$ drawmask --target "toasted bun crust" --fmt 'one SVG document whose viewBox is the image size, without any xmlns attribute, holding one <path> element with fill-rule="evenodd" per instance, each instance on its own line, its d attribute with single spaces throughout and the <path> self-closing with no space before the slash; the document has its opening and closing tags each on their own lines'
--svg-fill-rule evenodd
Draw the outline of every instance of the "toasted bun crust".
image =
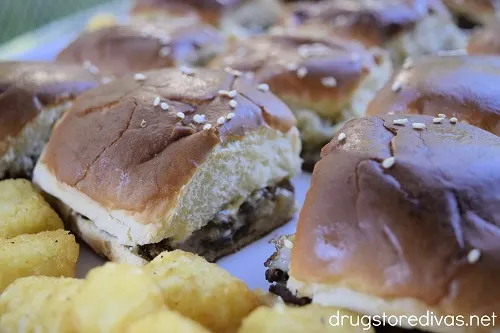
<svg viewBox="0 0 500 333">
<path fill-rule="evenodd" d="M 450 11 L 456 15 L 463 15 L 469 19 L 481 24 L 486 24 L 490 22 L 495 19 L 497 11 L 500 11 L 500 2 L 497 0 L 443 0 L 444 4 L 448 7 Z"/>
<path fill-rule="evenodd" d="M 211 173 L 203 181 L 214 186 L 231 181 L 237 182 L 233 186 L 256 182 L 258 187 L 241 189 L 241 195 L 288 176 L 296 171 L 300 144 L 295 145 L 296 136 L 295 119 L 289 109 L 271 93 L 258 91 L 256 84 L 223 71 L 166 69 L 160 71 L 144 72 L 142 78 L 131 75 L 83 94 L 56 127 L 35 172 L 35 179 L 45 191 L 57 197 L 81 214 L 97 222 L 98 226 L 118 238 L 121 243 L 148 244 L 157 242 L 169 236 L 185 237 L 208 222 L 219 209 L 220 201 L 234 199 L 234 188 L 210 189 L 217 198 L 211 199 L 200 196 L 199 179 L 191 186 L 195 172 L 221 163 L 218 168 L 228 168 L 230 161 L 259 161 L 266 156 L 262 166 L 268 168 L 265 173 L 241 179 L 242 170 L 227 170 L 217 176 Z M 244 149 L 253 145 L 259 146 L 261 155 L 242 156 Z M 233 89 L 239 93 L 232 100 L 218 91 Z M 168 222 L 180 211 L 191 219 L 178 218 L 178 222 Z M 273 164 L 267 155 L 270 147 L 276 148 Z M 181 193 L 195 196 L 183 202 L 179 197 Z M 205 163 L 209 157 L 216 161 L 210 166 Z M 201 206 L 186 209 L 198 201 Z M 201 218 L 196 210 L 206 213 Z M 218 146 L 217 155 L 212 154 Z M 248 146 L 240 142 L 247 140 Z"/>
<path fill-rule="evenodd" d="M 351 103 L 352 97 L 359 88 L 364 79 L 378 66 L 384 61 L 382 55 L 375 55 L 356 42 L 338 38 L 317 36 L 309 30 L 287 30 L 234 42 L 227 49 L 225 53 L 221 54 L 211 63 L 211 67 L 220 68 L 227 66 L 246 72 L 250 72 L 256 81 L 268 84 L 272 91 L 284 100 L 293 110 L 307 109 L 312 110 L 326 118 L 337 119 L 341 110 Z"/>
<path fill-rule="evenodd" d="M 22 131 L 30 126 L 35 120 L 47 110 L 60 107 L 80 93 L 100 84 L 100 78 L 90 73 L 78 66 L 31 62 L 0 62 L 0 178 L 12 162 L 10 156 L 8 162 L 3 160 L 3 155 L 16 144 L 16 138 L 26 135 Z M 31 145 L 37 145 L 37 142 L 31 142 Z M 10 155 L 17 155 L 12 151 Z M 34 134 L 32 139 L 38 135 Z"/>
<path fill-rule="evenodd" d="M 182 16 L 192 17 L 194 16 L 206 23 L 218 26 L 222 15 L 225 11 L 232 9 L 246 2 L 250 2 L 247 0 L 229 0 L 225 1 L 209 0 L 189 0 L 185 1 L 177 0 L 136 0 L 135 5 L 132 10 L 132 14 L 139 15 L 150 15 L 158 11 L 165 12 L 173 16 L 184 17 Z"/>
<path fill-rule="evenodd" d="M 447 10 L 439 0 L 365 0 L 359 1 L 338 0 L 334 1 L 326 1 L 315 4 L 308 2 L 301 2 L 289 5 L 281 22 L 286 26 L 295 26 L 305 24 L 314 24 L 319 23 L 326 24 L 323 29 L 328 29 L 340 34 L 360 41 L 369 46 L 377 46 L 387 43 L 404 32 L 412 29 L 421 20 L 427 16 L 429 12 L 436 12 L 442 15 L 448 15 Z"/>
<path fill-rule="evenodd" d="M 347 136 L 340 143 L 336 138 L 323 148 L 321 161 L 316 164 L 310 188 L 300 215 L 291 262 L 291 277 L 305 284 L 323 286 L 324 290 L 343 289 L 393 302 L 399 300 L 422 303 L 445 314 L 490 315 L 500 309 L 500 289 L 497 282 L 500 277 L 499 235 L 500 221 L 497 210 L 500 204 L 497 186 L 500 182 L 500 138 L 478 128 L 465 124 L 451 124 L 448 119 L 434 125 L 432 117 L 409 115 L 407 125 L 394 125 L 392 120 L 402 118 L 397 116 L 368 117 L 350 121 L 340 130 Z M 421 130 L 412 128 L 413 123 L 425 123 L 425 128 Z M 393 156 L 396 161 L 392 166 L 382 162 Z M 373 304 L 366 303 L 366 309 L 373 309 Z M 333 295 L 330 301 L 335 303 Z"/>
<path fill-rule="evenodd" d="M 86 63 L 96 67 L 99 72 L 105 75 L 119 75 L 131 72 L 138 72 L 167 67 L 179 66 L 183 64 L 194 65 L 202 64 L 221 49 L 224 43 L 224 39 L 219 32 L 212 27 L 203 24 L 185 25 L 154 24 L 142 22 L 133 25 L 104 27 L 98 30 L 85 33 L 75 40 L 58 55 L 57 62 L 77 64 L 81 65 Z"/>
<path fill-rule="evenodd" d="M 430 115 L 436 117 L 440 114 L 444 114 L 450 117 L 457 117 L 459 121 L 465 121 L 500 136 L 500 111 L 499 96 L 493 87 L 500 83 L 500 58 L 492 56 L 430 56 L 421 59 L 399 73 L 377 96 L 368 107 L 368 115 L 380 115 L 392 112 L 399 114 L 409 113 Z"/>
<path fill-rule="evenodd" d="M 471 34 L 468 40 L 468 44 L 467 49 L 469 54 L 489 54 L 500 55 L 500 21 L 496 20 L 483 27 L 475 29 Z"/>
</svg>

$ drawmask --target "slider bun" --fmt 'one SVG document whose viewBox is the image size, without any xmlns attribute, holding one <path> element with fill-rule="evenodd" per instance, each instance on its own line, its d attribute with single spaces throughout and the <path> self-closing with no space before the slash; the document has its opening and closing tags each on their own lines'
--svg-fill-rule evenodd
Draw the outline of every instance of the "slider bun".
<svg viewBox="0 0 500 333">
<path fill-rule="evenodd" d="M 210 65 L 217 68 L 231 67 L 251 74 L 257 82 L 268 84 L 271 90 L 287 104 L 297 116 L 297 126 L 300 130 L 303 143 L 302 155 L 305 169 L 310 169 L 319 158 L 319 153 L 322 147 L 332 139 L 337 123 L 353 117 L 363 116 L 369 103 L 390 77 L 392 66 L 388 54 L 380 49 L 367 49 L 357 42 L 342 38 L 327 36 L 320 28 L 311 26 L 302 26 L 294 29 L 273 29 L 269 35 L 258 36 L 235 42 L 228 46 L 225 52 L 216 57 Z"/>
<path fill-rule="evenodd" d="M 82 92 L 101 83 L 99 76 L 92 74 L 78 66 L 33 62 L 0 62 L 0 125 L 0 179 L 7 177 L 29 176 L 36 160 L 49 136 L 53 124 L 66 109 L 69 101 Z"/>
<path fill-rule="evenodd" d="M 383 51 L 375 52 L 367 50 L 359 43 L 346 39 L 322 36 L 318 36 L 315 30 L 304 29 L 282 30 L 275 30 L 269 35 L 258 36 L 240 41 L 235 41 L 228 46 L 225 52 L 221 54 L 211 62 L 210 67 L 222 68 L 226 66 L 245 72 L 250 72 L 256 81 L 268 84 L 272 91 L 281 98 L 295 111 L 303 109 L 311 110 L 325 118 L 336 120 L 341 116 L 342 111 L 350 106 L 354 95 L 361 89 L 372 90 L 372 95 L 377 91 L 376 87 L 366 87 L 362 85 L 371 74 L 376 74 L 377 78 L 371 78 L 373 85 L 381 87 L 390 75 L 390 60 L 384 57 Z M 354 112 L 357 116 L 364 115 L 364 109 L 360 108 Z"/>
<path fill-rule="evenodd" d="M 185 1 L 177 0 L 137 0 L 132 10 L 132 16 L 136 18 L 145 18 L 156 21 L 168 21 L 174 24 L 185 22 L 203 22 L 214 26 L 220 28 L 229 35 L 245 35 L 263 32 L 277 21 L 281 12 L 281 3 L 277 0 L 231 0 L 227 1 L 207 0 L 189 0 Z"/>
<path fill-rule="evenodd" d="M 82 34 L 61 52 L 57 57 L 58 62 L 92 66 L 94 70 L 109 76 L 120 75 L 131 72 L 138 72 L 167 67 L 179 66 L 184 64 L 191 65 L 201 65 L 217 53 L 224 43 L 224 39 L 217 30 L 204 24 L 184 25 L 177 25 L 139 22 L 133 25 L 119 26 L 111 26 Z"/>
<path fill-rule="evenodd" d="M 369 47 L 382 46 L 390 51 L 394 63 L 399 64 L 408 56 L 416 56 L 435 52 L 442 49 L 456 49 L 465 47 L 466 37 L 453 23 L 451 16 L 444 5 L 438 0 L 389 0 L 367 1 L 336 0 L 338 1 L 325 1 L 314 4 L 303 2 L 288 5 L 281 20 L 281 24 L 287 27 L 294 27 L 302 25 L 323 25 L 322 30 L 334 34 L 357 40 Z"/>
<path fill-rule="evenodd" d="M 367 114 L 372 115 L 381 115 L 390 112 L 397 114 L 405 113 L 430 115 L 436 117 L 440 114 L 445 114 L 448 118 L 457 117 L 459 121 L 464 121 L 500 136 L 500 102 L 499 96 L 496 90 L 491 88 L 500 84 L 500 58 L 493 56 L 481 56 L 431 56 L 420 59 L 413 64 L 408 64 L 408 69 L 404 69 L 390 82 L 386 85 L 368 107 Z"/>
<path fill-rule="evenodd" d="M 386 116 L 352 119 L 339 131 L 346 134 L 343 141 L 335 139 L 322 149 L 322 160 L 316 164 L 310 188 L 300 215 L 292 253 L 288 288 L 302 296 L 312 297 L 314 303 L 345 308 L 365 314 L 380 315 L 425 315 L 428 309 L 438 315 L 491 315 L 500 309 L 500 290 L 498 283 L 500 276 L 500 214 L 496 211 L 500 205 L 500 170 L 500 138 L 476 127 L 465 124 L 452 124 L 446 119 L 438 124 L 433 124 L 433 117 L 412 115 Z M 478 328 L 443 327 L 423 327 L 433 332 L 480 332 Z M 393 120 L 402 118 L 408 119 L 406 125 L 394 125 Z M 412 128 L 415 123 L 425 123 L 425 128 L 420 130 Z M 395 157 L 394 164 L 390 164 L 389 157 Z M 491 326 L 486 331 L 495 331 Z"/>
<path fill-rule="evenodd" d="M 156 243 L 166 238 L 183 240 L 196 230 L 206 225 L 223 206 L 246 197 L 253 191 L 294 175 L 300 167 L 300 145 L 293 115 L 287 107 L 270 92 L 260 92 L 254 83 L 225 72 L 204 69 L 192 70 L 165 69 L 160 71 L 144 72 L 143 76 L 131 75 L 89 91 L 75 101 L 72 108 L 58 124 L 35 171 L 34 180 L 44 190 L 80 214 L 86 217 L 102 231 L 115 238 L 119 244 L 130 246 Z M 220 95 L 219 90 L 233 90 L 238 92 L 231 107 L 230 98 Z M 222 125 L 217 123 L 220 118 L 227 119 Z M 158 97 L 162 104 L 154 104 Z M 205 125 L 212 125 L 204 131 Z"/>
<path fill-rule="evenodd" d="M 375 1 L 362 1 L 338 0 L 336 1 L 326 1 L 315 4 L 305 1 L 290 4 L 283 13 L 282 22 L 285 26 L 296 26 L 305 24 L 322 22 L 336 32 L 361 41 L 366 45 L 373 46 L 384 44 L 403 32 L 412 29 L 416 23 L 425 17 L 429 9 L 442 11 L 442 6 L 435 6 L 440 3 L 423 0 L 403 0 L 389 1 L 385 0 Z"/>
<path fill-rule="evenodd" d="M 471 34 L 468 41 L 468 45 L 467 49 L 469 54 L 487 54 L 500 55 L 500 21 L 496 20 L 483 27 L 475 29 Z"/>
<path fill-rule="evenodd" d="M 470 20 L 480 24 L 486 24 L 496 19 L 497 13 L 496 13 L 499 9 L 497 0 L 443 0 L 444 3 L 454 15 L 463 16 Z"/>
</svg>

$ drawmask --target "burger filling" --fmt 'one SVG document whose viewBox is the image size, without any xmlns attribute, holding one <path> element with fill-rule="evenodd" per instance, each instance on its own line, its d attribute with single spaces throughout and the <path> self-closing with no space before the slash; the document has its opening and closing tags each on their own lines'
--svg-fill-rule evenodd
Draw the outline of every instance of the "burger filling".
<svg viewBox="0 0 500 333">
<path fill-rule="evenodd" d="M 198 254 L 213 262 L 218 258 L 237 250 L 255 239 L 260 237 L 289 220 L 295 210 L 294 189 L 290 181 L 286 179 L 275 185 L 263 188 L 255 191 L 237 207 L 228 207 L 222 210 L 204 227 L 196 231 L 192 235 L 182 242 L 178 243 L 171 239 L 166 239 L 158 243 L 137 246 L 137 254 L 149 262 L 163 251 L 178 249 Z"/>
</svg>

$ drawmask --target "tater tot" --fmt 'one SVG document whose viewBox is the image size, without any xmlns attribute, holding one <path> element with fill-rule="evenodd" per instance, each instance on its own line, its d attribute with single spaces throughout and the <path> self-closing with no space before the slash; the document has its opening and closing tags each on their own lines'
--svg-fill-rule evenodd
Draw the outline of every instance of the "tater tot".
<svg viewBox="0 0 500 333">
<path fill-rule="evenodd" d="M 364 332 L 372 333 L 373 331 L 368 320 L 363 320 L 356 314 L 352 312 L 329 307 L 322 307 L 318 305 L 309 305 L 301 307 L 294 307 L 282 305 L 277 305 L 272 308 L 264 306 L 260 307 L 249 315 L 244 321 L 238 333 L 273 333 L 277 332 L 298 333 L 308 332 L 309 333 L 324 333 L 328 332 L 343 333 L 360 333 Z M 342 322 L 337 323 L 334 319 L 330 321 L 331 316 L 345 316 Z M 357 324 L 359 319 L 359 325 Z"/>
<path fill-rule="evenodd" d="M 74 277 L 79 253 L 79 245 L 75 242 L 75 237 L 64 230 L 58 230 L 54 231 L 47 231 L 32 235 L 22 235 L 9 239 L 0 239 L 0 293 L 18 278 L 35 275 L 54 276 Z"/>
<path fill-rule="evenodd" d="M 153 313 L 139 320 L 131 325 L 127 331 L 127 333 L 180 333 L 210 333 L 208 330 L 196 322 L 175 312 L 165 309 Z"/>
<path fill-rule="evenodd" d="M 243 318 L 259 305 L 259 300 L 248 288 L 244 283 L 216 265 L 208 262 L 204 259 L 194 254 L 176 250 L 171 252 L 164 252 L 158 256 L 144 268 L 161 287 L 167 307 L 200 323 L 212 331 L 218 333 L 234 332 L 239 326 Z"/>
<path fill-rule="evenodd" d="M 18 279 L 7 288 L 0 296 L 0 332 L 5 333 L 34 332 L 52 333 L 75 333 L 70 316 L 70 299 L 75 295 L 82 283 L 82 280 L 67 278 L 61 278 L 37 276 Z M 19 330 L 22 326 L 23 330 Z"/>
<path fill-rule="evenodd" d="M 35 234 L 44 231 L 63 229 L 63 224 L 60 218 L 44 199 L 41 194 L 37 192 L 33 186 L 29 181 L 23 179 L 9 180 L 0 181 L 0 239 L 6 239 L 18 236 L 24 234 Z"/>
<path fill-rule="evenodd" d="M 153 280 L 138 267 L 122 264 L 107 263 L 103 266 L 94 269 L 90 271 L 80 290 L 72 300 L 72 317 L 75 325 L 79 332 L 92 333 L 120 333 L 125 332 L 127 327 L 133 322 L 154 311 L 164 308 L 164 304 L 161 290 Z"/>
</svg>

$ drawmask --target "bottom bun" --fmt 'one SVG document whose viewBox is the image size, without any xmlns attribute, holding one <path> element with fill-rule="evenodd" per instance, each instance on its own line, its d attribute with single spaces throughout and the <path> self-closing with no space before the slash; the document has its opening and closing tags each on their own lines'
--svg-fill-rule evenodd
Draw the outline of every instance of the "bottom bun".
<svg viewBox="0 0 500 333">
<path fill-rule="evenodd" d="M 236 207 L 227 207 L 219 212 L 208 224 L 190 235 L 187 239 L 180 243 L 176 243 L 169 239 L 154 244 L 138 245 L 131 246 L 120 244 L 117 238 L 99 228 L 89 219 L 77 213 L 55 198 L 51 198 L 52 203 L 56 207 L 69 229 L 86 242 L 98 254 L 112 261 L 137 265 L 143 265 L 152 260 L 163 251 L 179 249 L 197 254 L 212 262 L 224 256 L 235 252 L 246 245 L 262 237 L 290 220 L 296 210 L 293 187 L 287 178 L 273 186 L 269 186 L 255 191 Z"/>
<path fill-rule="evenodd" d="M 470 316 L 466 315 L 461 316 L 464 320 L 464 327 L 443 323 L 446 317 L 455 320 L 460 315 L 452 316 L 440 312 L 439 310 L 415 298 L 395 298 L 387 299 L 366 293 L 359 292 L 340 285 L 331 284 L 305 283 L 297 280 L 290 276 L 287 283 L 287 287 L 290 292 L 299 295 L 311 297 L 312 303 L 324 306 L 333 306 L 342 308 L 368 315 L 377 320 L 382 320 L 383 316 L 391 319 L 386 319 L 386 326 L 397 324 L 401 327 L 407 329 L 417 329 L 428 332 L 445 333 L 500 333 L 498 328 L 482 326 L 468 326 L 469 318 L 475 323 L 472 313 Z M 409 317 L 416 317 L 417 321 L 410 322 Z M 441 320 L 441 324 L 438 324 L 438 320 Z"/>
</svg>

